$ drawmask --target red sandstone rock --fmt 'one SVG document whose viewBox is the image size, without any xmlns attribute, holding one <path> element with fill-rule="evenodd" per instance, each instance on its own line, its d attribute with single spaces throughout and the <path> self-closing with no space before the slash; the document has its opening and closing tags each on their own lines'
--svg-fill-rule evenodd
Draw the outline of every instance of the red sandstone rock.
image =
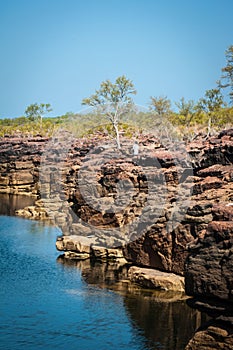
<svg viewBox="0 0 233 350">
<path fill-rule="evenodd" d="M 134 162 L 129 154 L 122 159 L 119 152 L 119 158 L 112 159 L 104 145 L 106 140 L 102 135 L 94 136 L 84 140 L 77 140 L 69 151 L 67 161 L 62 171 L 64 194 L 65 200 L 69 200 L 76 220 L 82 220 L 94 226 L 115 227 L 122 227 L 140 217 L 145 205 L 151 216 L 162 200 L 164 185 L 167 193 L 166 205 L 162 204 L 163 209 L 159 218 L 155 218 L 152 226 L 142 232 L 142 236 L 125 247 L 126 257 L 136 263 L 182 274 L 184 264 L 187 254 L 187 244 L 202 236 L 211 220 L 230 220 L 232 213 L 227 206 L 233 199 L 232 151 L 233 143 L 231 134 L 222 133 L 216 138 L 204 139 L 200 138 L 186 146 L 191 156 L 194 175 L 188 173 L 184 180 L 186 188 L 191 187 L 194 180 L 194 189 L 190 206 L 186 214 L 175 229 L 167 231 L 166 225 L 171 215 L 179 215 L 179 204 L 176 204 L 177 188 L 180 178 L 175 159 L 182 160 L 183 155 L 178 152 L 173 153 L 162 147 L 158 140 L 152 137 L 142 136 L 140 141 L 141 149 L 141 166 Z M 22 138 L 10 138 L 0 139 L 0 192 L 38 194 L 38 186 L 39 168 L 40 158 L 48 139 L 39 137 L 20 139 Z M 66 235 L 77 233 L 72 213 L 60 205 L 56 196 L 60 196 L 59 178 L 56 173 L 52 173 L 53 183 L 44 184 L 44 193 L 47 197 L 50 213 L 63 230 Z M 102 168 L 97 171 L 93 192 L 89 175 L 90 171 L 96 172 L 95 164 L 89 164 L 87 168 L 86 179 L 89 184 L 87 190 L 97 194 L 93 200 L 94 207 L 88 204 L 85 197 L 78 187 L 78 176 L 80 169 L 84 167 L 84 160 L 91 159 L 89 151 L 95 148 L 94 160 L 102 157 L 106 150 L 106 157 L 102 163 Z M 116 197 L 116 186 L 118 180 L 130 182 L 134 192 L 132 201 L 121 211 L 111 214 L 105 210 L 98 210 L 98 201 L 105 200 L 107 209 Z M 152 179 L 159 182 L 154 194 L 149 191 L 148 181 Z M 55 154 L 62 150 L 62 144 L 58 141 L 53 144 Z M 123 140 L 124 144 L 130 149 L 130 140 Z M 54 189 L 54 198 L 50 198 L 50 188 Z M 151 195 L 152 203 L 147 205 L 148 195 Z M 159 163 L 159 167 L 152 166 L 155 159 Z M 220 202 L 223 207 L 215 209 Z M 96 147 L 100 140 L 102 145 Z M 127 200 L 127 194 L 122 200 Z"/>
</svg>

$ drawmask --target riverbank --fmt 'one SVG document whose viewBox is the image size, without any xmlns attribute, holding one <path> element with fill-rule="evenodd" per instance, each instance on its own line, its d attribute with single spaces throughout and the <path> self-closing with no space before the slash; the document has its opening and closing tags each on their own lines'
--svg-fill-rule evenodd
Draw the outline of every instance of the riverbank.
<svg viewBox="0 0 233 350">
<path fill-rule="evenodd" d="M 174 160 L 182 159 L 183 154 L 179 152 L 172 152 L 165 148 L 152 136 L 143 136 L 140 140 L 140 160 L 135 160 L 127 153 L 109 160 L 107 151 L 100 145 L 106 142 L 105 137 L 99 136 L 74 141 L 61 170 L 62 193 L 58 185 L 59 176 L 53 177 L 51 192 L 51 177 L 43 182 L 44 190 L 43 202 L 47 213 L 62 230 L 64 237 L 58 239 L 57 243 L 72 240 L 72 235 L 76 241 L 78 235 L 95 238 L 95 246 L 102 249 L 98 257 L 113 244 L 114 249 L 120 247 L 124 259 L 133 264 L 145 268 L 154 268 L 164 272 L 184 275 L 187 294 L 194 297 L 213 299 L 213 309 L 219 300 L 223 303 L 232 303 L 231 285 L 232 267 L 232 231 L 233 155 L 233 130 L 227 130 L 214 137 L 197 139 L 185 146 L 191 162 L 186 161 L 182 163 Z M 1 139 L 1 166 L 0 189 L 9 193 L 23 193 L 37 197 L 40 195 L 38 182 L 39 178 L 40 158 L 49 140 L 44 139 L 18 140 L 8 138 L 7 140 Z M 133 201 L 116 214 L 107 210 L 98 210 L 98 200 L 90 190 L 97 182 L 98 194 L 113 206 L 117 179 L 133 184 L 134 193 Z M 164 204 L 159 217 L 152 217 L 152 224 L 128 243 L 122 242 L 122 236 L 115 235 L 113 228 L 125 227 L 139 218 L 145 209 L 150 213 L 156 212 L 159 202 Z M 67 256 L 92 259 L 92 243 L 83 250 L 83 244 L 62 244 Z M 181 204 L 177 195 L 181 188 L 190 191 L 190 203 L 181 219 L 179 218 Z M 159 187 L 159 191 L 149 191 L 149 180 L 153 175 L 158 180 L 162 178 L 166 181 Z M 25 215 L 35 218 L 35 214 L 44 210 L 41 199 L 36 206 L 24 211 Z M 78 187 L 79 171 L 84 169 L 89 188 Z M 98 170 L 94 162 L 86 164 L 87 157 L 91 158 L 91 153 L 98 161 L 105 160 Z M 58 142 L 52 145 L 54 154 L 61 152 L 63 146 Z M 109 247 L 104 247 L 103 228 L 111 241 Z M 180 223 L 172 229 L 166 230 L 170 222 Z M 84 189 L 92 199 L 91 205 L 86 201 Z M 93 183 L 89 175 L 94 172 L 98 181 Z M 231 315 L 225 316 L 225 321 L 231 324 Z M 129 148 L 130 142 L 125 139 L 125 149 Z M 159 167 L 152 166 L 154 159 L 159 163 Z M 55 166 L 51 158 L 47 167 Z M 164 198 L 164 183 L 166 188 L 166 199 L 164 203 Z M 121 200 L 127 202 L 127 193 Z M 110 254 L 111 258 L 117 259 L 118 252 L 115 257 Z M 181 183 L 180 174 L 184 175 Z M 174 220 L 174 212 L 178 219 Z"/>
</svg>

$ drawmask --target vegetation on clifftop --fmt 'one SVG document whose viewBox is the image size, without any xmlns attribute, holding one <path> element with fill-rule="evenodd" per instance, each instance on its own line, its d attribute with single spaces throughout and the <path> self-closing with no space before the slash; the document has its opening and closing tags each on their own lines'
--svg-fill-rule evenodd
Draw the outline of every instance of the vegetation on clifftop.
<svg viewBox="0 0 233 350">
<path fill-rule="evenodd" d="M 118 148 L 120 148 L 120 140 L 119 136 L 122 132 L 127 136 L 137 135 L 145 130 L 149 131 L 157 119 L 156 128 L 159 120 L 163 120 L 163 127 L 166 127 L 166 122 L 174 126 L 178 132 L 183 138 L 192 139 L 199 133 L 210 135 L 223 128 L 233 127 L 233 44 L 225 51 L 226 62 L 226 66 L 222 68 L 222 75 L 217 83 L 217 86 L 205 92 L 204 96 L 197 101 L 189 100 L 186 101 L 183 96 L 179 101 L 175 102 L 176 110 L 172 109 L 172 102 L 165 96 L 151 96 L 148 111 L 143 111 L 137 110 L 129 94 L 136 94 L 133 82 L 124 76 L 118 77 L 114 84 L 107 80 L 102 82 L 99 89 L 93 95 L 88 98 L 83 99 L 82 103 L 93 107 L 90 113 L 80 114 L 68 113 L 62 116 L 52 117 L 54 118 L 44 116 L 52 110 L 50 103 L 34 103 L 27 107 L 25 111 L 25 116 L 12 119 L 10 118 L 0 119 L 0 136 L 11 135 L 34 136 L 38 134 L 49 137 L 59 127 L 69 125 L 77 136 L 82 136 L 99 131 L 108 134 L 116 139 Z M 230 103 L 224 102 L 223 91 L 226 91 Z"/>
</svg>

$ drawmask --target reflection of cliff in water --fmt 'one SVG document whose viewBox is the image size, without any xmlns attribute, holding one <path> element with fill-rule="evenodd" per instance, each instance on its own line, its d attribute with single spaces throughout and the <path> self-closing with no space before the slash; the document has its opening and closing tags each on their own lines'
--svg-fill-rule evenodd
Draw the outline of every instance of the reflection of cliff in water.
<svg viewBox="0 0 233 350">
<path fill-rule="evenodd" d="M 131 318 L 136 326 L 144 330 L 144 334 L 149 341 L 153 344 L 158 343 L 162 345 L 161 349 L 168 349 L 179 350 L 184 349 L 197 328 L 206 321 L 206 316 L 198 311 L 190 308 L 188 306 L 184 300 L 168 301 L 161 298 L 156 300 L 151 297 L 143 296 L 143 295 L 137 297 L 133 296 L 127 296 L 124 301 L 126 309 Z"/>
<path fill-rule="evenodd" d="M 158 349 L 171 350 L 182 350 L 193 336 L 197 328 L 198 328 L 207 321 L 208 317 L 199 311 L 191 308 L 187 305 L 185 296 L 183 294 L 148 290 L 144 290 L 134 285 L 126 280 L 127 276 L 127 266 L 123 266 L 116 262 L 107 263 L 95 262 L 90 262 L 90 260 L 78 261 L 66 259 L 61 256 L 58 258 L 58 262 L 63 264 L 67 268 L 77 267 L 81 272 L 83 280 L 90 284 L 95 284 L 100 287 L 105 287 L 117 291 L 122 295 L 124 304 L 129 318 L 134 326 L 135 332 L 141 334 L 146 337 L 148 343 L 147 348 L 154 350 Z"/>
<path fill-rule="evenodd" d="M 15 211 L 19 209 L 23 209 L 24 207 L 33 205 L 36 199 L 29 196 L 18 195 L 4 194 L 0 194 L 0 215 L 4 215 L 13 216 L 15 215 Z"/>
<path fill-rule="evenodd" d="M 77 267 L 81 272 L 82 278 L 86 283 L 98 285 L 100 287 L 113 287 L 120 281 L 124 280 L 127 276 L 127 266 L 123 265 L 119 262 L 115 261 L 111 261 L 104 263 L 105 262 L 91 261 L 90 259 L 84 260 L 75 260 L 67 259 L 62 256 L 57 258 L 57 262 L 62 263 L 66 268 L 73 267 Z"/>
</svg>

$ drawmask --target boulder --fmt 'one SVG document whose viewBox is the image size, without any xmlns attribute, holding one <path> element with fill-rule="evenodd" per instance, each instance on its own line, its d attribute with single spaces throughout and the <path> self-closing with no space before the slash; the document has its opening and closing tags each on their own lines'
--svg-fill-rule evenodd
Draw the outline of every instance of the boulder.
<svg viewBox="0 0 233 350">
<path fill-rule="evenodd" d="M 179 292 L 184 292 L 184 278 L 180 276 L 176 275 L 172 273 L 167 273 L 152 269 L 136 267 L 137 266 L 133 266 L 129 268 L 128 275 L 130 281 L 138 284 L 144 288 L 156 289 L 159 290 Z"/>
</svg>

